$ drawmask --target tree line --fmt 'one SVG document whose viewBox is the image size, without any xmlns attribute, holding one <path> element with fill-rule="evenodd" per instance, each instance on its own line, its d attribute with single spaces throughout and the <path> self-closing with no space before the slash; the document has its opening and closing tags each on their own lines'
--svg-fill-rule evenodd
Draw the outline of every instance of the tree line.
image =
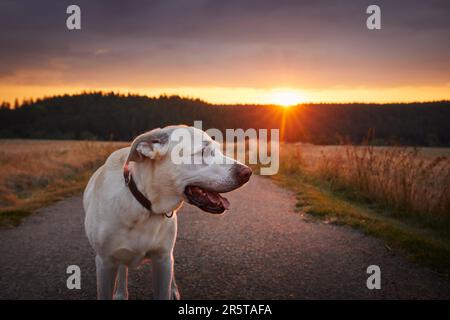
<svg viewBox="0 0 450 320">
<path fill-rule="evenodd" d="M 336 144 L 345 141 L 360 143 L 365 139 L 370 131 L 372 143 L 436 146 L 450 146 L 450 101 L 429 102 L 425 103 L 371 104 L 350 103 L 346 104 L 304 104 L 289 108 L 284 108 L 272 105 L 213 105 L 200 100 L 173 96 L 148 97 L 139 95 L 94 92 L 74 95 L 64 95 L 25 101 L 11 105 L 7 103 L 0 104 L 0 138 L 63 139 L 90 140 L 116 140 L 129 141 L 142 132 L 172 124 L 185 124 L 192 125 L 195 120 L 202 120 L 204 129 L 217 128 L 223 131 L 228 128 L 257 129 L 283 128 L 283 139 L 290 142 L 302 141 L 317 144 Z"/>
</svg>

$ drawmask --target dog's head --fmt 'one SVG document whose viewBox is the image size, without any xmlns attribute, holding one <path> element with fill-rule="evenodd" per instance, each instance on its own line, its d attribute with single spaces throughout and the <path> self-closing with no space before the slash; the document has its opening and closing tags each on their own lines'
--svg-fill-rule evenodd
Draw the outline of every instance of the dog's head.
<svg viewBox="0 0 450 320">
<path fill-rule="evenodd" d="M 135 162 L 136 170 L 140 176 L 140 180 L 148 184 L 148 193 L 152 194 L 154 211 L 168 211 L 171 203 L 180 203 L 183 199 L 203 210 L 212 213 L 223 213 L 229 206 L 229 201 L 219 194 L 228 192 L 238 188 L 248 181 L 252 173 L 250 168 L 224 155 L 219 144 L 212 139 L 203 131 L 193 127 L 179 126 L 169 126 L 162 129 L 158 128 L 137 137 L 133 142 L 129 154 L 128 161 Z"/>
</svg>

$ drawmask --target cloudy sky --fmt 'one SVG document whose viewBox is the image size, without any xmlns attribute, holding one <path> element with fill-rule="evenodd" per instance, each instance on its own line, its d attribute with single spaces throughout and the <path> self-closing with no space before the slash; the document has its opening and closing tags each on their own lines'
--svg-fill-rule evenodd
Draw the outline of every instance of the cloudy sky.
<svg viewBox="0 0 450 320">
<path fill-rule="evenodd" d="M 259 0 L 225 0 L 69 1 L 60 0 L 46 1 L 0 0 L 0 100 L 11 100 L 99 89 L 155 95 L 164 93 L 198 97 L 214 102 L 232 103 L 237 102 L 271 103 L 276 101 L 278 94 L 289 94 L 303 101 L 401 101 L 450 99 L 450 2 L 446 0 L 397 1 L 348 0 L 344 1 Z M 368 30 L 366 26 L 366 9 L 371 3 L 381 6 L 382 30 Z M 66 27 L 66 7 L 71 4 L 78 4 L 81 9 L 81 30 L 69 31 Z"/>
</svg>

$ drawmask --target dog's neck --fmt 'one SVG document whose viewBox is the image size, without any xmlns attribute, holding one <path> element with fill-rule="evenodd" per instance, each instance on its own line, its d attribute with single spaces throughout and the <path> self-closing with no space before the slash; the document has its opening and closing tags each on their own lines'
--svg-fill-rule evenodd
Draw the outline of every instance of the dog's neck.
<svg viewBox="0 0 450 320">
<path fill-rule="evenodd" d="M 174 188 L 172 183 L 164 179 L 158 179 L 155 173 L 155 169 L 148 161 L 141 162 L 130 162 L 129 169 L 139 191 L 147 197 L 147 199 L 151 201 L 152 209 L 152 213 L 159 214 L 166 214 L 179 209 L 183 203 L 183 199 Z"/>
</svg>

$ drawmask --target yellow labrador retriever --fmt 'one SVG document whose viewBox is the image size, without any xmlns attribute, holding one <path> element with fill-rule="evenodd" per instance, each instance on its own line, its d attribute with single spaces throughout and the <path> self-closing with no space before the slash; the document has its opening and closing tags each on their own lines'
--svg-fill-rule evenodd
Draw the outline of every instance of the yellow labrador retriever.
<svg viewBox="0 0 450 320">
<path fill-rule="evenodd" d="M 150 258 L 153 264 L 154 298 L 159 299 L 180 299 L 173 273 L 173 250 L 177 233 L 177 211 L 185 201 L 211 213 L 223 213 L 229 206 L 228 200 L 219 194 L 237 189 L 248 181 L 252 173 L 250 168 L 222 154 L 220 146 L 203 131 L 193 127 L 179 126 L 171 126 L 156 129 L 138 136 L 129 147 L 118 150 L 111 154 L 104 164 L 91 176 L 83 196 L 83 202 L 85 213 L 85 230 L 90 243 L 96 252 L 97 288 L 98 299 L 128 299 L 127 285 L 128 267 L 136 267 Z"/>
</svg>

